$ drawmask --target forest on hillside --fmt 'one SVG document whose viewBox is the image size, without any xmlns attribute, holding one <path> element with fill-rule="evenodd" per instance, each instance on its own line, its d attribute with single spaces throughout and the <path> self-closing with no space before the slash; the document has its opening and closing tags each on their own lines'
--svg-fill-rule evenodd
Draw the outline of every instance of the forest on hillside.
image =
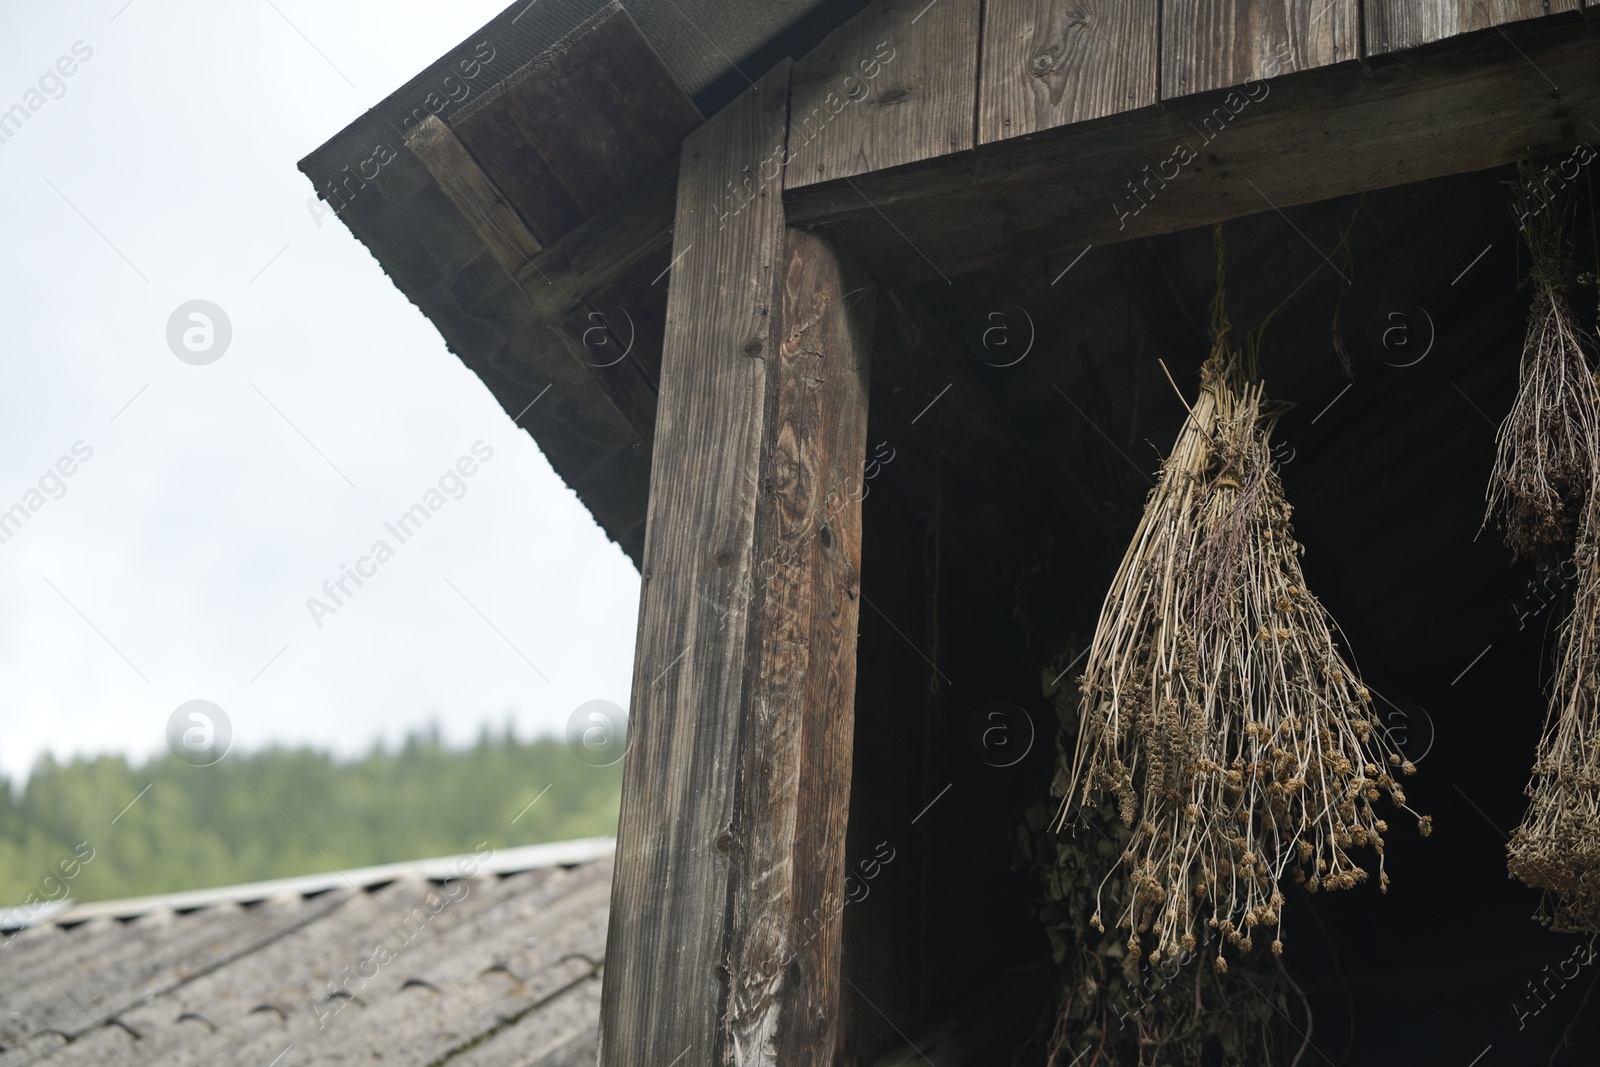
<svg viewBox="0 0 1600 1067">
<path fill-rule="evenodd" d="M 434 730 L 411 735 L 397 747 L 378 747 L 351 761 L 307 748 L 269 748 L 196 768 L 167 755 L 134 765 L 121 756 L 39 761 L 20 789 L 0 776 L 0 907 L 66 897 L 79 902 L 202 888 L 475 851 L 483 842 L 494 848 L 615 834 L 622 766 L 592 767 L 575 756 L 560 738 L 517 739 L 511 732 L 485 733 L 469 748 L 449 748 Z"/>
</svg>

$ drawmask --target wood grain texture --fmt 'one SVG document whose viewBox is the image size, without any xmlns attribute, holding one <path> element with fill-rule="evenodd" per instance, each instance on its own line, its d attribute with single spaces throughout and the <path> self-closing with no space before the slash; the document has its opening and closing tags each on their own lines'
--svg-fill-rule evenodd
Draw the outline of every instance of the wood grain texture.
<svg viewBox="0 0 1600 1067">
<path fill-rule="evenodd" d="M 779 170 L 786 126 L 789 68 L 787 61 L 686 139 L 682 149 L 650 501 L 604 990 L 599 1062 L 603 1067 L 716 1062 L 726 990 L 725 928 L 728 912 L 729 836 L 734 814 L 740 712 L 748 679 L 757 487 L 768 416 L 768 379 L 778 340 L 775 331 L 785 236 Z M 748 165 L 767 180 L 733 186 Z"/>
<path fill-rule="evenodd" d="M 1359 0 L 1167 0 L 1163 7 L 1161 42 L 1162 95 L 1164 99 L 1233 86 L 1282 74 L 1357 59 L 1361 53 Z M 1431 5 L 1439 0 L 1423 0 Z"/>
<path fill-rule="evenodd" d="M 1407 49 L 1460 34 L 1553 14 L 1577 11 L 1580 6 L 1579 0 L 1364 0 L 1366 53 L 1375 55 Z"/>
<path fill-rule="evenodd" d="M 1600 112 L 1600 87 L 1594 77 L 1595 48 L 1578 27 L 1560 25 L 1518 34 L 1519 54 L 1496 34 L 1366 71 L 1347 65 L 1308 72 L 1287 83 L 1259 86 L 1271 91 L 1227 121 L 1227 93 L 1203 94 L 1155 113 L 1130 114 L 1113 123 L 1063 129 L 967 154 L 798 191 L 788 205 L 791 225 L 830 225 L 881 285 L 972 271 L 1006 258 L 1055 254 L 1040 270 L 1055 275 L 1087 246 L 1165 233 L 1347 194 L 1498 166 L 1518 158 L 1565 150 L 1589 134 L 1573 116 Z M 1224 113 L 1222 132 L 1201 132 L 1218 112 Z M 1547 77 L 1562 87 L 1554 94 Z"/>
<path fill-rule="evenodd" d="M 965 150 L 973 146 L 980 0 L 877 0 L 836 30 L 796 64 L 791 105 L 790 149 L 785 178 L 785 188 L 795 188 Z"/>
<path fill-rule="evenodd" d="M 1158 11 L 1156 0 L 989 0 L 985 8 L 978 125 L 980 143 L 988 143 L 1113 114 L 1156 103 Z"/>
<path fill-rule="evenodd" d="M 862 459 L 866 451 L 869 364 L 875 294 L 869 282 L 823 236 L 789 230 L 783 286 L 782 339 L 776 353 L 773 412 L 765 446 L 755 536 L 757 567 L 749 652 L 754 670 L 741 728 L 740 783 L 730 851 L 729 993 L 726 1017 L 729 1064 L 830 1064 L 839 995 L 840 924 L 834 919 L 845 903 L 844 848 L 850 792 L 861 552 Z"/>
<path fill-rule="evenodd" d="M 544 244 L 549 245 L 626 192 L 673 155 L 683 137 L 702 119 L 622 6 L 614 1 L 602 8 L 552 47 L 457 112 L 453 122 L 457 134 Z"/>
<path fill-rule="evenodd" d="M 496 185 L 483 171 L 447 125 L 431 113 L 407 134 L 406 145 L 420 160 L 498 262 L 513 275 L 528 263 L 543 247 Z"/>
</svg>

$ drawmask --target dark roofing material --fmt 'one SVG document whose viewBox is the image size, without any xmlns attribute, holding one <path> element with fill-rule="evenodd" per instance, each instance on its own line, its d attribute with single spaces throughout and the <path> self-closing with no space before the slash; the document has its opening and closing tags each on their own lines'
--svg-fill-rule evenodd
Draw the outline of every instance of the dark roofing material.
<svg viewBox="0 0 1600 1067">
<path fill-rule="evenodd" d="M 673 76 L 705 114 L 713 114 L 781 58 L 773 46 L 785 38 L 817 39 L 864 5 L 866 0 L 627 0 L 623 5 Z M 301 167 L 321 189 L 322 180 L 340 174 L 342 165 L 365 158 L 375 140 L 394 139 L 403 120 L 435 93 L 439 117 L 454 125 L 457 109 L 471 111 L 478 95 L 492 95 L 498 83 L 556 45 L 561 39 L 613 0 L 519 0 L 388 96 L 306 158 Z M 475 57 L 475 47 L 487 40 L 495 53 L 477 78 L 464 78 L 458 63 Z M 464 87 L 470 90 L 457 104 L 450 98 Z M 445 78 L 454 78 L 454 90 L 445 85 Z"/>
<path fill-rule="evenodd" d="M 22 931 L 0 949 L 0 1067 L 128 1064 L 132 1067 L 235 1063 L 277 1067 L 381 1061 L 409 1065 L 569 1067 L 594 1061 L 612 863 L 608 855 L 572 865 L 437 881 L 408 874 L 376 885 L 361 879 L 307 895 L 292 891 L 247 905 L 233 900 L 189 911 L 120 901 L 86 922 L 49 921 Z"/>
<path fill-rule="evenodd" d="M 572 488 L 608 535 L 639 563 L 650 465 L 627 422 L 599 392 L 590 373 L 534 313 L 527 297 L 493 258 L 402 139 L 407 121 L 433 110 L 452 128 L 481 108 L 503 106 L 501 83 L 562 44 L 563 39 L 610 0 L 520 0 L 303 159 L 299 165 L 320 195 L 334 194 L 340 220 L 366 245 L 400 290 L 436 325 L 450 349 L 482 380 L 503 408 L 531 432 L 559 476 Z M 705 115 L 716 111 L 785 54 L 802 54 L 866 0 L 631 0 L 624 6 L 664 65 Z M 351 178 L 363 168 L 371 178 Z"/>
</svg>

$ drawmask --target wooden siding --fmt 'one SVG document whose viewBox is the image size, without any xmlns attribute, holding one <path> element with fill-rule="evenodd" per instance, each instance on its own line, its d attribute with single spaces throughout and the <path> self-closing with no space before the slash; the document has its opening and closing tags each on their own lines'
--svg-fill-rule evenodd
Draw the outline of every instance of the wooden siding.
<svg viewBox="0 0 1600 1067">
<path fill-rule="evenodd" d="M 1088 244 L 1110 244 L 1354 193 L 1498 166 L 1516 159 L 1568 149 L 1587 132 L 1573 118 L 1600 109 L 1600 88 L 1594 76 L 1597 47 L 1580 29 L 1552 26 L 1510 48 L 1495 34 L 1367 71 L 1349 63 L 1299 75 L 1240 107 L 1246 90 L 1220 90 L 1108 123 L 1086 123 L 1043 137 L 1009 139 L 986 150 L 802 190 L 787 202 L 789 224 L 831 227 L 882 285 L 956 276 L 1009 257 L 1055 252 L 1064 271 Z"/>
<path fill-rule="evenodd" d="M 977 77 L 980 0 L 942 0 L 931 6 L 924 0 L 880 0 L 857 15 L 796 64 L 792 90 L 790 148 L 784 186 L 795 188 L 971 149 Z"/>
<path fill-rule="evenodd" d="M 1161 94 L 1164 99 L 1241 85 L 1245 82 L 1356 59 L 1360 54 L 1359 0 L 1168 0 L 1163 9 Z M 1431 6 L 1439 0 L 1422 0 Z"/>
<path fill-rule="evenodd" d="M 1158 17 L 1156 0 L 987 0 L 978 122 L 980 141 L 986 143 L 1096 118 L 1156 103 Z"/>
<path fill-rule="evenodd" d="M 1365 0 L 1366 54 L 1375 55 L 1403 50 L 1457 35 L 1552 14 L 1578 11 L 1580 6 L 1579 0 Z"/>
<path fill-rule="evenodd" d="M 1579 0 L 1166 0 L 983 0 L 980 18 L 974 0 L 877 0 L 797 65 L 795 118 L 825 113 L 829 93 L 842 110 L 830 125 L 828 150 L 796 163 L 786 186 L 793 189 L 909 163 L 938 155 L 1126 112 L 1174 99 L 1343 63 L 1544 15 L 1577 11 Z M 848 103 L 836 84 L 852 74 L 852 56 L 870 60 L 879 41 L 892 44 L 895 58 L 884 81 L 888 94 L 874 88 L 859 105 Z M 973 99 L 961 82 L 973 68 L 970 35 L 975 21 L 982 23 L 982 47 L 970 120 L 959 114 Z"/>
</svg>

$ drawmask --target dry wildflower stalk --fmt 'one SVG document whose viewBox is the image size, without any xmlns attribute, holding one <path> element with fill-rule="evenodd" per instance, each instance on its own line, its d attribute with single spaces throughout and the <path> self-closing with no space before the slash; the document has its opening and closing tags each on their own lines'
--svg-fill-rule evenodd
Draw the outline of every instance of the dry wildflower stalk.
<svg viewBox="0 0 1600 1067">
<path fill-rule="evenodd" d="M 1227 342 L 1219 239 L 1219 283 L 1214 309 L 1215 345 L 1202 371 L 1202 385 L 1104 602 L 1081 683 L 1080 732 L 1058 826 L 1075 806 L 1092 813 L 1099 797 L 1111 796 L 1132 836 L 1121 856 L 1134 884 L 1115 921 L 1128 932 L 1128 952 L 1155 961 L 1196 951 L 1196 923 L 1204 919 L 1221 934 L 1215 966 L 1225 971 L 1222 940 L 1249 951 L 1257 928 L 1273 930 L 1272 950 L 1281 954 L 1282 879 L 1291 868 L 1310 890 L 1355 887 L 1368 875 L 1349 853 L 1356 845 L 1374 848 L 1382 887 L 1385 824 L 1373 807 L 1381 794 L 1409 812 L 1395 774 L 1412 772 L 1375 718 L 1370 694 L 1337 648 L 1331 617 L 1305 587 L 1285 496 L 1269 450 L 1274 416 L 1262 410 L 1262 388 Z M 1098 906 L 1091 924 L 1105 929 Z"/>
<path fill-rule="evenodd" d="M 1600 453 L 1595 429 L 1600 422 L 1600 397 L 1585 354 L 1586 338 L 1576 324 L 1566 294 L 1570 255 L 1565 236 L 1572 203 L 1548 204 L 1531 200 L 1532 170 L 1520 166 L 1516 202 L 1530 256 L 1533 294 L 1515 404 L 1498 430 L 1496 459 L 1490 478 L 1485 524 L 1496 521 L 1514 555 L 1547 562 L 1561 555 L 1573 543 L 1576 526 Z"/>
<path fill-rule="evenodd" d="M 1151 1067 L 1208 1063 L 1220 1048 L 1223 1063 L 1302 1064 L 1313 1027 L 1309 1002 L 1289 978 L 1279 958 L 1260 953 L 1240 959 L 1225 973 L 1175 957 L 1152 963 L 1127 956 L 1125 945 L 1112 937 L 1084 938 L 1083 929 L 1098 903 L 1121 900 L 1133 890 L 1128 872 L 1115 864 L 1128 830 L 1108 824 L 1105 834 L 1042 835 L 1057 809 L 1042 797 L 1027 813 L 1027 828 L 1016 837 L 1023 862 L 1043 875 L 1045 895 L 1039 914 L 1061 969 L 1061 1002 L 1048 1038 L 1040 1034 L 1047 1067 L 1069 1067 L 1088 1043 L 1097 1047 L 1095 1063 Z M 1058 709 L 1069 726 L 1078 721 L 1077 700 L 1058 690 Z M 1109 801 L 1103 801 L 1093 815 L 1098 822 L 1115 821 Z M 1108 884 L 1095 885 L 1109 865 L 1114 869 Z M 1041 678 L 1053 690 L 1056 669 Z M 1091 1057 L 1076 1059 L 1076 1067 L 1089 1067 Z"/>
<path fill-rule="evenodd" d="M 1600 545 L 1600 495 L 1591 490 L 1584 512 L 1579 543 L 1574 558 L 1577 574 L 1572 613 L 1561 628 L 1557 670 L 1551 682 L 1550 706 L 1527 792 L 1532 802 L 1508 847 L 1510 873 L 1528 885 L 1547 890 L 1538 919 L 1557 931 L 1600 933 Z"/>
</svg>

